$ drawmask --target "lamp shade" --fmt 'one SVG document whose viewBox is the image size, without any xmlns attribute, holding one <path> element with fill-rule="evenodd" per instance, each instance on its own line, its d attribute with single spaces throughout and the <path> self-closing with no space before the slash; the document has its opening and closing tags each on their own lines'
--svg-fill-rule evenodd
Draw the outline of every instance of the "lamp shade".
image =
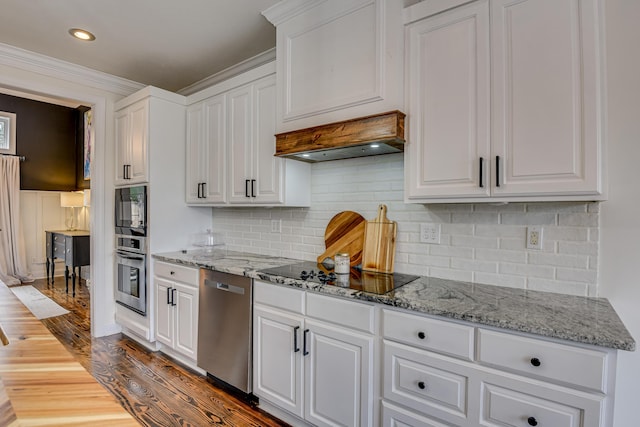
<svg viewBox="0 0 640 427">
<path fill-rule="evenodd" d="M 85 189 L 83 193 L 84 197 L 84 201 L 83 202 L 84 206 L 88 207 L 90 206 L 91 198 L 91 190 L 89 189 Z"/>
<path fill-rule="evenodd" d="M 82 192 L 67 192 L 60 194 L 60 203 L 61 207 L 83 207 L 84 197 Z"/>
</svg>

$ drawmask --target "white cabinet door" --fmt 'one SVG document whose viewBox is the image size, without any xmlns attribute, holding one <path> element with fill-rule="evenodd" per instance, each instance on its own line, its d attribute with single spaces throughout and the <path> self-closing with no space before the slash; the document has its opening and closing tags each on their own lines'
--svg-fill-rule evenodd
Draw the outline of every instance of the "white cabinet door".
<svg viewBox="0 0 640 427">
<path fill-rule="evenodd" d="M 131 146 L 131 161 L 130 170 L 128 178 L 128 183 L 142 183 L 148 181 L 148 177 L 147 173 L 148 169 L 148 137 L 149 119 L 148 115 L 149 107 L 149 100 L 143 100 L 131 106 L 130 111 L 131 120 L 130 127 L 131 136 L 130 140 Z"/>
<path fill-rule="evenodd" d="M 174 324 L 173 306 L 170 304 L 171 299 L 171 291 L 174 283 L 155 277 L 155 298 L 156 320 L 156 340 L 172 348 L 174 344 Z"/>
<path fill-rule="evenodd" d="M 130 154 L 129 149 L 130 145 L 129 138 L 129 123 L 130 119 L 126 109 L 115 112 L 115 127 L 116 131 L 115 138 L 115 156 L 116 160 L 115 181 L 116 185 L 125 183 L 125 166 L 130 163 Z"/>
<path fill-rule="evenodd" d="M 229 203 L 251 203 L 252 195 L 256 193 L 255 179 L 252 175 L 252 154 L 253 146 L 252 135 L 252 85 L 247 85 L 230 92 L 228 96 L 228 131 L 227 136 L 230 157 L 229 162 L 230 171 L 228 175 L 229 181 Z"/>
<path fill-rule="evenodd" d="M 174 324 L 175 339 L 174 344 L 174 349 L 190 358 L 195 360 L 197 356 L 198 301 L 198 288 L 193 286 L 188 286 L 178 283 L 173 284 L 175 290 L 173 294 L 174 312 L 175 319 Z"/>
<path fill-rule="evenodd" d="M 284 159 L 279 158 L 274 156 L 275 150 L 275 116 L 276 88 L 275 75 L 258 81 L 253 87 L 254 103 L 254 128 L 253 163 L 256 192 L 253 202 L 262 203 L 282 203 L 282 192 L 281 188 L 283 184 L 282 176 Z"/>
<path fill-rule="evenodd" d="M 347 329 L 330 326 L 307 318 L 303 335 L 303 350 L 309 353 L 303 356 L 305 360 L 305 419 L 318 426 L 362 426 L 371 425 L 373 417 L 373 336 L 359 333 Z"/>
<path fill-rule="evenodd" d="M 487 1 L 479 1 L 417 22 L 407 27 L 407 63 L 409 91 L 407 90 L 409 118 L 409 136 L 405 154 L 406 174 L 406 191 L 408 199 L 435 197 L 487 196 L 491 193 L 488 178 L 490 149 L 489 128 L 489 87 L 489 5 Z"/>
<path fill-rule="evenodd" d="M 226 106 L 224 93 L 193 105 L 187 109 L 187 176 L 186 199 L 188 204 L 214 204 L 219 203 L 223 204 L 226 200 L 226 144 L 225 135 L 226 125 L 225 120 L 226 116 L 225 112 Z"/>
<path fill-rule="evenodd" d="M 599 12 L 597 0 L 493 0 L 492 7 L 493 124 L 493 136 L 494 156 L 500 156 L 499 186 L 493 187 L 496 195 L 600 194 L 600 186 L 599 147 L 602 142 L 602 119 L 600 82 L 602 78 L 596 17 Z"/>
<path fill-rule="evenodd" d="M 302 418 L 304 415 L 302 393 L 303 384 L 302 343 L 302 337 L 303 317 L 270 309 L 260 305 L 255 305 L 253 315 L 253 337 L 254 349 L 253 372 L 253 392 L 258 396 Z"/>
<path fill-rule="evenodd" d="M 149 119 L 148 115 L 149 107 L 149 100 L 141 100 L 123 109 L 116 112 L 116 169 L 115 173 L 116 179 L 116 185 L 124 185 L 148 182 L 148 137 Z"/>
<path fill-rule="evenodd" d="M 186 126 L 187 130 L 186 141 L 186 202 L 191 204 L 202 202 L 202 184 L 206 178 L 206 169 L 204 163 L 204 156 L 206 151 L 206 147 L 204 139 L 204 102 L 199 102 L 188 107 L 186 118 L 187 122 Z"/>
<path fill-rule="evenodd" d="M 300 2 L 282 2 L 264 13 L 277 28 L 276 40 L 278 91 L 277 116 L 277 132 L 284 132 L 402 108 L 403 86 L 402 61 L 403 57 L 402 20 L 402 2 L 397 0 L 327 0 Z"/>
</svg>

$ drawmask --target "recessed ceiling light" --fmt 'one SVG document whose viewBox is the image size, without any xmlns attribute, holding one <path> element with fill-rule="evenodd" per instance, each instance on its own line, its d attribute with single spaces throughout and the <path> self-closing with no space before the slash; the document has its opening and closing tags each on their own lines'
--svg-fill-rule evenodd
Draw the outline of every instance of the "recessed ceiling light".
<svg viewBox="0 0 640 427">
<path fill-rule="evenodd" d="M 73 29 L 69 29 L 69 34 L 78 39 L 85 41 L 91 41 L 95 40 L 95 36 L 90 32 L 82 29 L 76 28 L 71 28 Z"/>
<path fill-rule="evenodd" d="M 310 154 L 304 153 L 306 154 L 302 154 L 303 157 L 310 157 Z"/>
<path fill-rule="evenodd" d="M 379 144 L 376 144 L 374 143 L 369 145 L 371 146 L 369 147 L 374 148 L 379 148 Z"/>
</svg>

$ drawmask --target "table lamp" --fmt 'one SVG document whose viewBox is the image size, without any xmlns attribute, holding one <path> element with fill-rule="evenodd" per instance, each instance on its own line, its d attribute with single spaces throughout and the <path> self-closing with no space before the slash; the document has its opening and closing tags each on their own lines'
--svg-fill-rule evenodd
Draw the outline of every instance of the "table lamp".
<svg viewBox="0 0 640 427">
<path fill-rule="evenodd" d="M 82 207 L 84 203 L 84 196 L 82 192 L 69 192 L 65 193 L 60 193 L 60 203 L 61 207 L 70 208 L 71 209 L 65 219 L 65 225 L 69 231 L 76 230 L 76 222 L 75 207 Z"/>
</svg>

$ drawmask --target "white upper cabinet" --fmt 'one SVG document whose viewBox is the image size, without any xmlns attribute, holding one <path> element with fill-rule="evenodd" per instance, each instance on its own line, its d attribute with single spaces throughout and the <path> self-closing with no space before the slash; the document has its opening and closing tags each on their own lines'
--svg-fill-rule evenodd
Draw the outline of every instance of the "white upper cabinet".
<svg viewBox="0 0 640 427">
<path fill-rule="evenodd" d="M 275 120 L 276 90 L 275 65 L 271 63 L 254 69 L 190 96 L 187 101 L 187 182 L 186 195 L 187 203 L 215 206 L 233 205 L 296 206 L 310 206 L 310 165 L 303 162 L 275 157 Z"/>
<path fill-rule="evenodd" d="M 284 0 L 262 13 L 276 26 L 277 88 L 276 131 L 280 133 L 387 111 L 403 109 L 403 65 L 402 2 L 398 0 L 314 0 L 303 2 L 296 0 Z"/>
<path fill-rule="evenodd" d="M 134 184 L 148 182 L 148 155 L 149 133 L 149 106 L 151 102 L 147 99 L 143 99 L 116 111 L 116 178 L 115 185 Z"/>
<path fill-rule="evenodd" d="M 489 123 L 489 10 L 487 1 L 473 3 L 420 21 L 407 27 L 407 65 L 409 88 L 407 93 L 409 118 L 409 142 L 404 149 L 409 151 L 405 159 L 408 198 L 435 197 L 485 197 L 491 195 L 487 172 L 490 154 Z"/>
<path fill-rule="evenodd" d="M 199 102 L 188 107 L 187 114 L 186 201 L 191 204 L 224 203 L 226 199 L 226 157 L 226 113 L 225 106 L 227 97 L 223 94 Z"/>
<path fill-rule="evenodd" d="M 464 1 L 449 0 L 445 9 L 430 2 L 419 3 L 405 10 L 407 50 L 407 84 L 408 142 L 405 149 L 405 189 L 407 202 L 591 200 L 603 200 L 605 196 L 603 131 L 604 119 L 601 13 L 599 0 L 481 0 L 455 7 Z"/>
</svg>

